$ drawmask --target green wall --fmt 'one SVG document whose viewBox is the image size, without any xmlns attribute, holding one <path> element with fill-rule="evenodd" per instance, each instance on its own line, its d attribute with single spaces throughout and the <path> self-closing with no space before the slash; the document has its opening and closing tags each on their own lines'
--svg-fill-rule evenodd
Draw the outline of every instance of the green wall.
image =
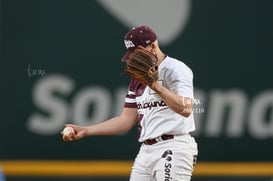
<svg viewBox="0 0 273 181">
<path fill-rule="evenodd" d="M 86 138 L 78 142 L 62 142 L 60 132 L 66 122 L 84 125 L 102 121 L 120 113 L 129 78 L 123 72 L 125 64 L 119 60 L 126 51 L 123 42 L 123 36 L 129 30 L 129 25 L 123 23 L 106 10 L 98 1 L 46 0 L 2 0 L 1 25 L 1 105 L 0 160 L 25 159 L 119 159 L 132 160 L 138 151 L 137 132 L 136 128 L 124 135 Z M 191 0 L 189 9 L 190 13 L 185 27 L 170 44 L 161 44 L 164 52 L 183 61 L 192 68 L 194 73 L 195 97 L 201 103 L 196 105 L 195 115 L 198 129 L 194 134 L 199 144 L 199 161 L 273 161 L 272 151 L 273 147 L 273 32 L 273 1 L 245 0 Z M 160 22 L 161 26 L 167 23 L 158 19 L 154 20 Z M 167 14 L 173 9 L 165 9 Z"/>
</svg>

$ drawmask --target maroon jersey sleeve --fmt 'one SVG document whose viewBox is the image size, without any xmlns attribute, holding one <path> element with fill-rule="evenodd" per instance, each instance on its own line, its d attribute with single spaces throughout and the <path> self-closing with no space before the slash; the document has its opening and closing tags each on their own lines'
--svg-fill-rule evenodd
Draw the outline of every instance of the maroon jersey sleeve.
<svg viewBox="0 0 273 181">
<path fill-rule="evenodd" d="M 126 95 L 124 103 L 124 107 L 131 108 L 137 108 L 136 98 L 136 94 L 135 90 L 137 89 L 135 89 L 136 81 L 133 79 L 131 79 L 128 89 L 127 95 Z"/>
</svg>

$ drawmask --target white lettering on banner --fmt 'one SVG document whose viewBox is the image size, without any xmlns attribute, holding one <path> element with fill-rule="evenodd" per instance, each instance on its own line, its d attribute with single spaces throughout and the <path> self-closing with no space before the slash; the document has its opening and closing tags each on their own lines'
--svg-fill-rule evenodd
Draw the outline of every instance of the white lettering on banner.
<svg viewBox="0 0 273 181">
<path fill-rule="evenodd" d="M 249 111 L 249 130 L 251 134 L 252 135 L 257 138 L 261 138 L 273 137 L 273 91 L 268 91 L 261 94 L 260 94 L 255 97 Z M 269 113 L 267 118 L 267 112 Z"/>
<path fill-rule="evenodd" d="M 163 0 L 155 0 L 151 1 L 143 0 L 141 1 L 137 0 L 112 0 L 97 0 L 96 2 L 100 4 L 106 12 L 110 13 L 112 17 L 124 25 L 124 27 L 130 28 L 134 25 L 148 25 L 154 29 L 155 27 L 158 36 L 160 44 L 165 45 L 165 46 L 175 41 L 187 26 L 187 24 L 190 18 L 192 7 L 192 0 L 173 0 L 169 1 Z M 151 15 L 151 7 L 157 10 L 152 12 L 154 17 L 162 21 L 155 21 L 154 18 L 148 18 L 152 16 Z M 141 14 L 139 11 L 137 7 L 141 7 Z M 169 10 L 171 9 L 173 11 L 165 11 L 168 9 Z M 166 12 L 168 13 L 162 13 Z"/>
<path fill-rule="evenodd" d="M 74 88 L 74 83 L 71 79 L 66 76 L 62 75 L 50 75 L 38 80 L 33 89 L 33 102 L 37 109 L 47 114 L 44 114 L 37 112 L 31 114 L 27 124 L 28 129 L 32 132 L 43 135 L 52 135 L 60 132 L 61 129 L 63 129 L 64 124 L 68 122 L 83 125 L 88 125 L 98 123 L 107 119 L 110 115 L 112 110 L 115 111 L 115 115 L 120 114 L 122 109 L 123 104 L 113 105 L 111 94 L 106 88 L 97 86 L 84 88 L 84 89 L 80 91 L 72 98 L 71 105 L 67 102 L 67 99 L 58 97 L 54 94 L 58 94 L 62 97 L 66 96 L 68 97 L 72 92 Z M 116 92 L 116 100 L 123 101 L 126 93 L 126 88 L 119 88 Z M 90 107 L 92 107 L 92 111 L 90 111 Z"/>
<path fill-rule="evenodd" d="M 34 133 L 42 135 L 51 135 L 58 134 L 62 130 L 65 123 L 73 123 L 83 125 L 88 125 L 98 123 L 104 121 L 110 117 L 119 115 L 121 113 L 127 88 L 119 87 L 112 92 L 107 88 L 99 86 L 89 86 L 74 93 L 74 81 L 66 75 L 47 75 L 37 81 L 33 88 L 33 102 L 37 110 L 30 115 L 27 124 L 28 129 Z M 253 100 L 250 100 L 245 92 L 239 89 L 229 90 L 214 90 L 210 92 L 206 92 L 200 89 L 195 91 L 195 98 L 199 100 L 199 104 L 193 105 L 198 109 L 204 110 L 204 112 L 193 112 L 195 117 L 197 130 L 194 133 L 195 136 L 201 135 L 205 137 L 218 137 L 223 136 L 233 138 L 237 138 L 241 137 L 246 133 L 252 137 L 258 139 L 273 138 L 273 90 L 266 90 L 253 97 Z"/>
<path fill-rule="evenodd" d="M 34 85 L 33 92 L 33 102 L 37 108 L 41 111 L 48 113 L 48 117 L 38 112 L 32 113 L 27 124 L 28 129 L 33 132 L 39 134 L 44 135 L 48 135 L 55 134 L 60 131 L 60 129 L 68 119 L 68 115 L 69 111 L 67 102 L 55 96 L 54 97 L 54 93 L 58 93 L 62 95 L 68 95 L 73 90 L 74 86 L 74 82 L 69 78 L 65 76 L 57 75 L 50 75 L 38 80 L 38 82 Z"/>
<path fill-rule="evenodd" d="M 106 89 L 102 87 L 98 87 L 94 86 L 95 87 L 89 87 L 84 89 L 77 93 L 72 102 L 72 111 L 71 109 L 72 116 L 71 114 L 72 119 L 76 124 L 83 125 L 93 124 L 101 122 L 101 120 L 106 120 L 108 116 L 108 114 L 111 110 L 111 99 L 110 94 Z M 92 119 L 90 119 L 89 115 L 90 109 L 89 109 L 92 104 L 93 109 L 92 110 Z"/>
<path fill-rule="evenodd" d="M 246 95 L 239 90 L 221 91 L 216 90 L 212 92 L 210 100 L 210 105 L 207 119 L 207 123 L 205 127 L 208 136 L 217 137 L 221 135 L 223 123 L 225 116 L 225 111 L 228 109 L 229 113 L 226 117 L 227 118 L 226 125 L 226 134 L 230 137 L 237 137 L 242 135 L 243 133 L 243 127 L 244 127 L 243 123 L 245 112 L 247 101 Z"/>
</svg>

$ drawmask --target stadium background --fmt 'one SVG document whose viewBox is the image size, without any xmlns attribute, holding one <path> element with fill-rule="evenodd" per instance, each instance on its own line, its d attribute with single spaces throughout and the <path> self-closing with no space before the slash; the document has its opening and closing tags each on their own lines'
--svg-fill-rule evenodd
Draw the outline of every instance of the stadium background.
<svg viewBox="0 0 273 181">
<path fill-rule="evenodd" d="M 61 0 L 0 0 L 1 16 L 0 20 L 1 86 L 1 101 L 0 164 L 8 181 L 39 180 L 65 181 L 86 180 L 127 180 L 132 161 L 137 152 L 139 145 L 136 140 L 137 128 L 123 135 L 87 138 L 77 142 L 63 142 L 60 133 L 64 123 L 93 124 L 118 114 L 122 107 L 123 98 L 129 78 L 123 74 L 124 66 L 120 59 L 126 51 L 123 42 L 123 36 L 133 24 L 139 25 L 150 21 L 156 31 L 162 31 L 162 48 L 167 54 L 181 59 L 192 68 L 194 75 L 194 82 L 196 94 L 195 114 L 197 127 L 195 134 L 199 147 L 198 163 L 195 170 L 193 181 L 217 180 L 224 181 L 232 180 L 249 181 L 272 181 L 273 175 L 273 61 L 273 0 L 245 0 L 171 0 L 168 6 L 155 9 L 148 7 L 150 12 L 141 11 L 144 1 L 139 1 L 139 6 L 130 6 L 131 1 L 122 2 L 117 0 L 115 5 L 123 7 L 123 14 L 112 13 L 116 11 L 111 4 L 115 1 Z M 128 16 L 135 10 L 139 11 L 140 18 L 125 20 L 123 16 Z M 159 6 L 163 1 L 151 1 Z M 180 7 L 184 14 L 179 13 Z M 164 20 L 172 17 L 171 21 Z M 143 14 L 147 17 L 142 19 Z"/>
</svg>

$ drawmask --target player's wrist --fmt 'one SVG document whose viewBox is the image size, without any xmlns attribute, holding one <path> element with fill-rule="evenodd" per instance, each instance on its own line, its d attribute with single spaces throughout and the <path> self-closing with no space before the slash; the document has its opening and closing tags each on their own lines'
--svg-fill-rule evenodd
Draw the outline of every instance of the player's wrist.
<svg viewBox="0 0 273 181">
<path fill-rule="evenodd" d="M 151 88 L 151 89 L 158 93 L 159 92 L 161 92 L 162 88 L 161 84 L 160 84 L 156 81 L 152 83 L 148 86 Z"/>
</svg>

